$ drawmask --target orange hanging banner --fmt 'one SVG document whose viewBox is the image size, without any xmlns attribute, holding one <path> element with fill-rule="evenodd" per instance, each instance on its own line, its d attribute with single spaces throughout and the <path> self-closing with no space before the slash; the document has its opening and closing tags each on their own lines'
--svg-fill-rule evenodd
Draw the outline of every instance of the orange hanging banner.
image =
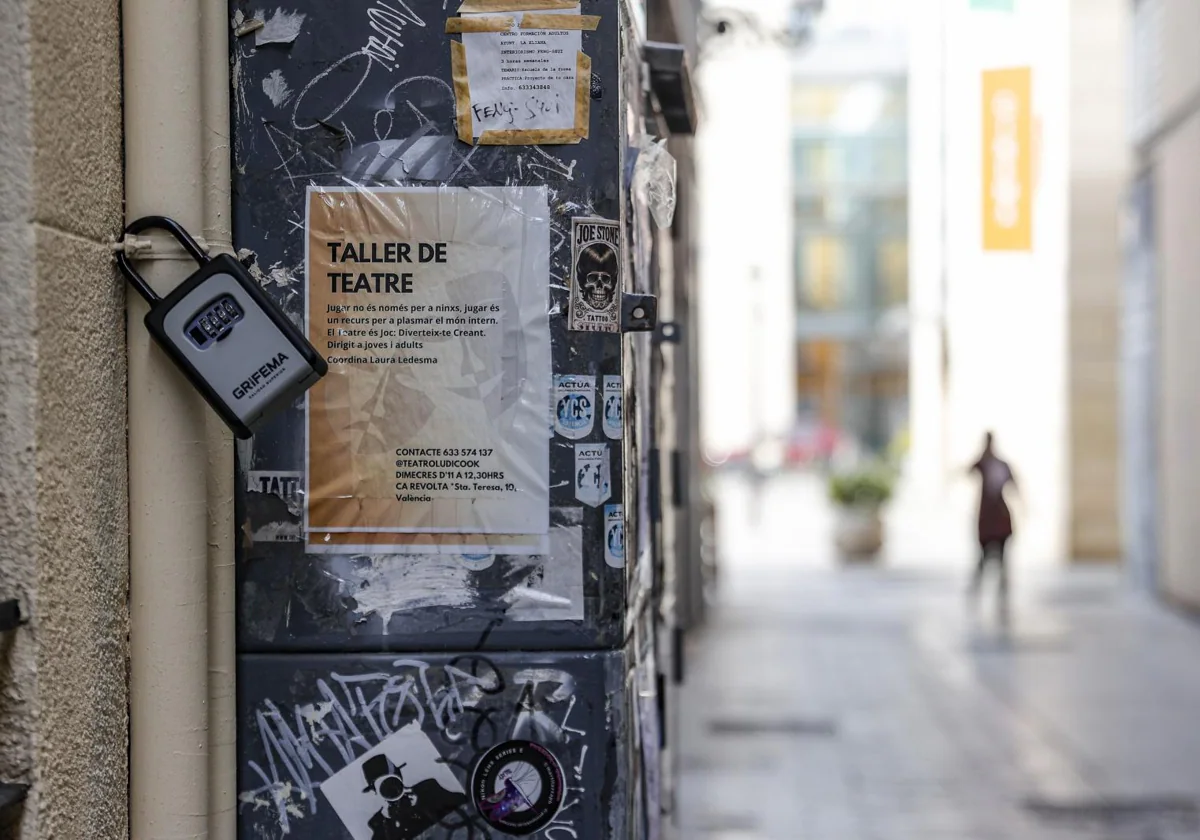
<svg viewBox="0 0 1200 840">
<path fill-rule="evenodd" d="M 1033 164 L 1034 152 L 1032 123 L 1031 68 L 1023 67 L 984 71 L 982 81 L 983 151 L 982 193 L 983 247 L 984 251 L 1031 251 L 1033 244 Z"/>
</svg>

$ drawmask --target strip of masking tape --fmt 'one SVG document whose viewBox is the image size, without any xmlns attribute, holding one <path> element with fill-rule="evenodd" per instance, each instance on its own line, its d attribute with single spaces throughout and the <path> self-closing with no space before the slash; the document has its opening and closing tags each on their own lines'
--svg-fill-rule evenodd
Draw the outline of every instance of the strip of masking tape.
<svg viewBox="0 0 1200 840">
<path fill-rule="evenodd" d="M 478 17 L 451 17 L 446 20 L 445 33 L 450 34 L 492 32 L 506 32 L 512 30 L 515 24 L 515 18 L 508 16 L 480 16 Z"/>
<path fill-rule="evenodd" d="M 587 139 L 590 131 L 590 115 L 592 63 L 590 57 L 579 51 L 577 55 L 575 110 L 575 131 L 580 139 Z"/>
<path fill-rule="evenodd" d="M 469 81 L 468 78 L 465 47 L 459 41 L 450 41 L 451 55 L 452 77 L 456 103 L 456 120 L 458 137 L 461 141 L 470 145 L 474 143 Z"/>
<path fill-rule="evenodd" d="M 552 10 L 569 10 L 577 8 L 580 4 L 579 0 L 466 0 L 459 8 L 459 13 L 502 12 Z"/>
<path fill-rule="evenodd" d="M 478 140 L 480 145 L 549 145 L 572 144 L 578 143 L 581 139 L 575 129 L 528 129 L 526 130 L 485 130 Z"/>
<path fill-rule="evenodd" d="M 600 21 L 600 16 L 592 15 L 571 15 L 549 14 L 531 12 L 523 15 L 520 25 L 521 29 L 574 30 L 582 30 L 593 31 L 597 29 Z"/>
</svg>

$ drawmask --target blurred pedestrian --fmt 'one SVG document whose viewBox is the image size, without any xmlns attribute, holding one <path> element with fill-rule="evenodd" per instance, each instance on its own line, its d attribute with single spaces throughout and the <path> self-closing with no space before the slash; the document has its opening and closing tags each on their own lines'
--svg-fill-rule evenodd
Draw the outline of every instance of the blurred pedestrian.
<svg viewBox="0 0 1200 840">
<path fill-rule="evenodd" d="M 1008 618 L 1009 577 L 1006 555 L 1007 545 L 1013 534 L 1012 516 L 1004 494 L 1006 488 L 1011 487 L 1015 493 L 1018 489 L 1010 465 L 995 454 L 993 433 L 988 432 L 985 437 L 983 452 L 969 470 L 980 475 L 980 498 L 978 514 L 978 533 L 980 555 L 971 580 L 970 593 L 973 598 L 979 595 L 985 573 L 990 563 L 995 563 L 998 573 L 998 607 L 1002 619 Z"/>
</svg>

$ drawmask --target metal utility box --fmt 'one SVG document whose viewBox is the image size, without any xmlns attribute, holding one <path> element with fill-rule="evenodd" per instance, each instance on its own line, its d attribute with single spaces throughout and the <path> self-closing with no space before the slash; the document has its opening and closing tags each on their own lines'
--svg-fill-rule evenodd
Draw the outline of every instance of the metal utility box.
<svg viewBox="0 0 1200 840">
<path fill-rule="evenodd" d="M 583 49 L 591 58 L 589 138 L 573 145 L 469 146 L 458 139 L 447 19 L 456 16 L 439 2 L 366 4 L 352 9 L 305 0 L 287 12 L 267 13 L 265 26 L 234 40 L 234 245 L 271 296 L 300 324 L 306 316 L 306 193 L 310 187 L 375 189 L 400 184 L 439 188 L 544 187 L 549 207 L 550 250 L 546 297 L 554 375 L 591 377 L 598 395 L 621 376 L 621 334 L 567 330 L 573 217 L 622 218 L 621 90 L 618 81 L 618 3 L 587 0 L 582 11 L 599 16 L 596 30 L 583 33 Z M 606 509 L 622 506 L 622 444 L 607 433 L 598 411 L 587 435 L 569 438 L 547 430 L 550 464 L 550 553 L 507 555 L 502 551 L 472 551 L 457 566 L 444 555 L 410 555 L 404 569 L 380 570 L 382 552 L 312 553 L 304 537 L 305 411 L 302 402 L 272 422 L 239 450 L 240 585 L 239 642 L 244 650 L 502 649 L 512 646 L 552 649 L 592 649 L 621 645 L 624 571 L 604 559 Z M 594 505 L 580 500 L 575 488 L 577 444 L 591 443 L 608 450 L 610 491 Z M 234 3 L 234 27 L 254 21 L 258 6 Z M 398 589 L 403 578 L 407 599 L 393 600 L 381 588 Z M 391 33 L 385 51 L 381 27 Z"/>
<path fill-rule="evenodd" d="M 630 779 L 641 779 L 639 751 L 628 726 L 636 685 L 654 685 L 632 619 L 647 610 L 644 576 L 627 584 L 625 530 L 630 523 L 630 554 L 648 550 L 631 507 L 646 490 L 650 431 L 627 380 L 650 370 L 622 353 L 648 353 L 650 338 L 628 345 L 620 331 L 647 327 L 621 295 L 651 288 L 629 244 L 629 140 L 642 91 L 622 68 L 630 34 L 617 0 L 519 3 L 374 0 L 343 5 L 304 0 L 273 10 L 237 0 L 231 4 L 233 80 L 233 230 L 238 257 L 297 326 L 324 340 L 331 372 L 316 390 L 238 446 L 239 837 L 254 838 L 498 837 L 517 832 L 549 839 L 625 840 L 645 833 Z M 477 70 L 496 45 L 476 39 L 503 30 L 496 73 L 544 73 L 551 88 L 564 78 L 535 65 L 561 60 L 561 44 L 578 43 L 570 143 L 546 128 L 478 128 L 501 120 L 551 121 L 549 100 L 522 99 L 540 111 L 517 115 L 481 97 L 496 80 Z M 423 384 L 431 382 L 450 398 L 503 418 L 519 400 L 515 421 L 491 430 L 502 443 L 538 439 L 537 456 L 491 465 L 492 446 L 437 450 L 398 440 L 442 433 L 459 421 Z M 444 489 L 515 495 L 520 481 L 545 490 L 545 502 L 520 533 L 500 529 L 517 505 L 435 495 Z M 387 520 L 390 486 L 365 499 L 342 487 L 382 450 L 395 458 L 396 521 Z M 460 318 L 491 324 L 482 303 L 457 290 L 490 288 L 495 335 Z M 428 294 L 432 277 L 449 289 L 436 305 L 403 303 L 408 292 Z M 639 705 L 639 728 L 659 732 L 654 702 Z M 526 306 L 531 272 L 543 298 L 541 321 Z M 511 43 L 518 43 L 533 71 L 504 65 Z M 474 260 L 470 274 L 445 274 L 458 255 Z M 501 261 L 524 254 L 519 284 Z M 399 330 L 386 348 L 370 330 Z M 508 785 L 519 770 L 534 787 Z M 523 30 L 551 31 L 544 45 Z M 450 206 L 469 208 L 472 216 L 448 216 Z M 418 242 L 421 224 L 436 232 Z M 342 449 L 327 441 L 344 431 Z"/>
</svg>

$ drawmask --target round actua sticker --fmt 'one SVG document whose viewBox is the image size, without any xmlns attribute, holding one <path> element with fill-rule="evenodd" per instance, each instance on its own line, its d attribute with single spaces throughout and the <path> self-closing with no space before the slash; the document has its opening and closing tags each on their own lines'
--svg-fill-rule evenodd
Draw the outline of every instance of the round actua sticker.
<svg viewBox="0 0 1200 840">
<path fill-rule="evenodd" d="M 522 740 L 513 740 L 495 746 L 484 753 L 474 768 L 471 783 L 472 798 L 482 818 L 492 827 L 511 835 L 526 835 L 534 833 L 549 824 L 558 812 L 564 798 L 564 776 L 560 765 L 551 753 L 539 744 Z"/>
</svg>

